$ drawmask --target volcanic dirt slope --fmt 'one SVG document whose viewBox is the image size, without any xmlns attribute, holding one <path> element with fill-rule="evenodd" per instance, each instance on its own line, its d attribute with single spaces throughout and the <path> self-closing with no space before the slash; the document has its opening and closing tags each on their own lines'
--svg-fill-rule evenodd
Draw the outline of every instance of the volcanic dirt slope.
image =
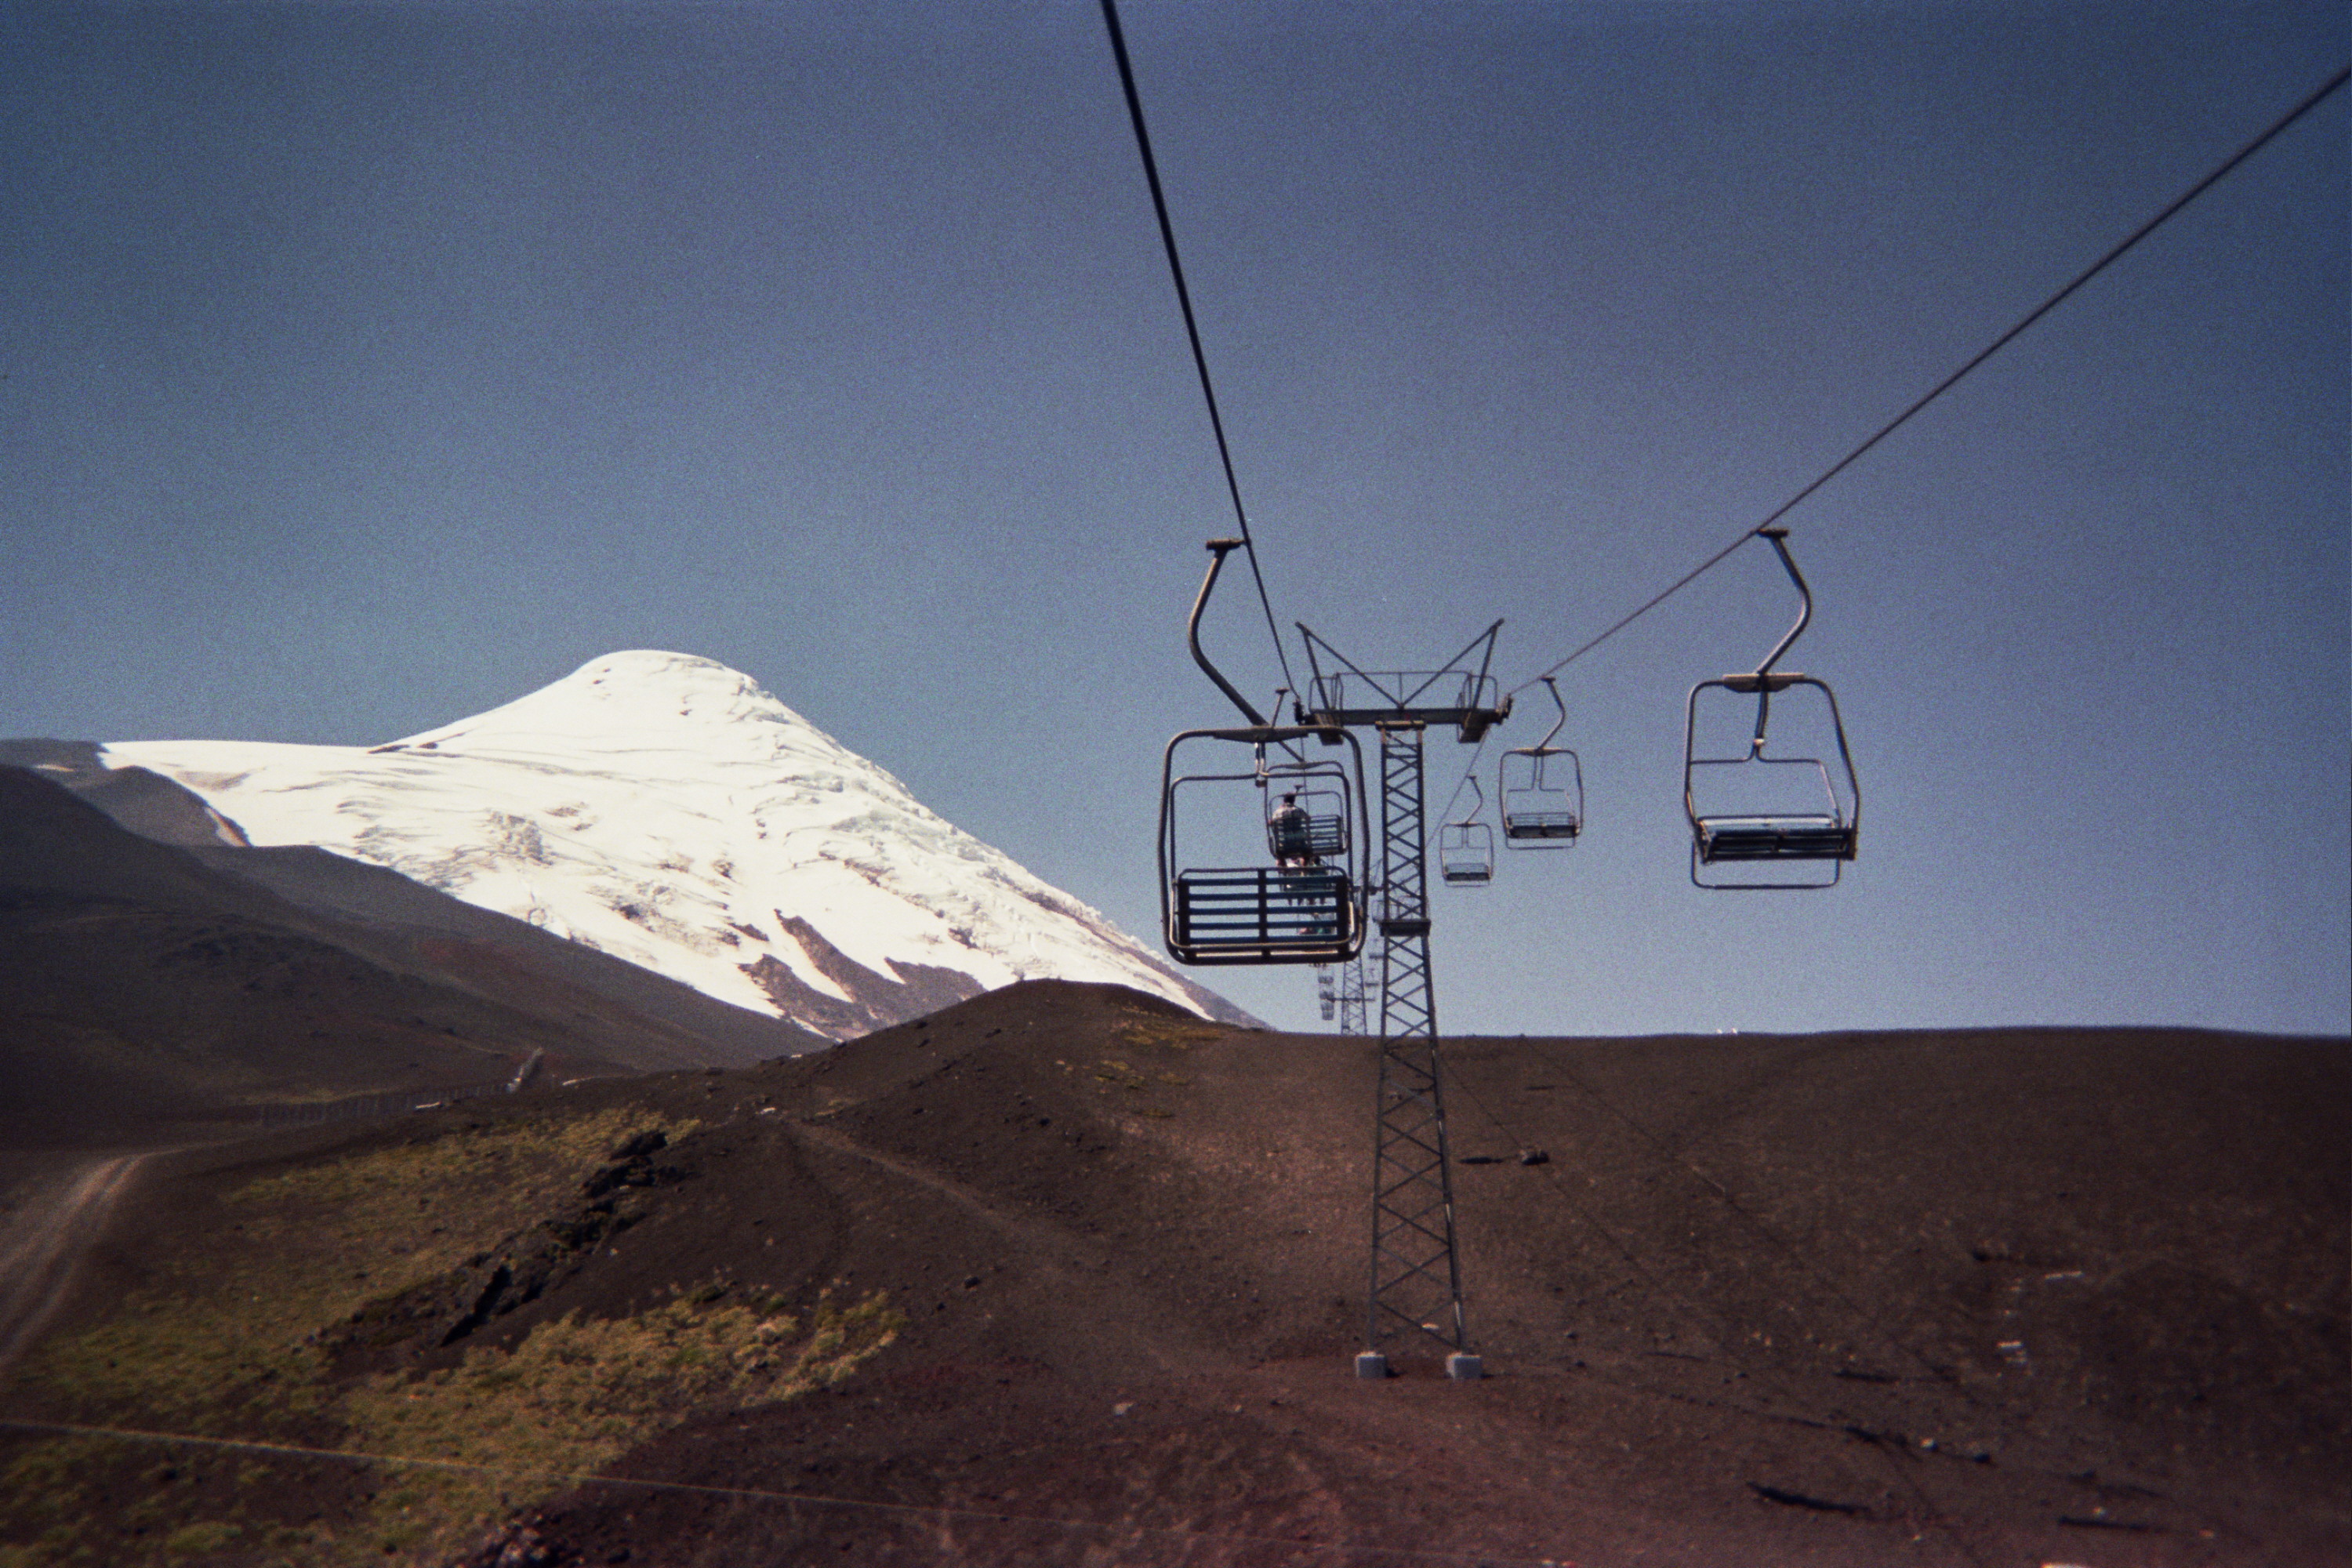
<svg viewBox="0 0 2352 1568">
<path fill-rule="evenodd" d="M 1445 1382 L 1433 1345 L 1398 1347 L 1399 1378 L 1360 1383 L 1371 1044 L 1227 1030 L 1131 992 L 1048 983 L 1016 986 L 823 1054 L 745 1071 L 588 1085 L 537 1100 L 540 1110 L 696 1130 L 642 1160 L 626 1230 L 575 1214 L 442 1278 L 385 1295 L 329 1336 L 347 1377 L 510 1348 L 570 1311 L 617 1319 L 714 1279 L 811 1307 L 884 1289 L 908 1320 L 896 1340 L 835 1388 L 780 1404 L 702 1406 L 611 1463 L 604 1481 L 547 1495 L 468 1563 L 1273 1564 L 1406 1561 L 1690 1564 L 2341 1563 L 2352 1546 L 2341 1481 L 2352 1440 L 2347 1342 L 2352 1083 L 2346 1043 L 2147 1030 L 1611 1040 L 1466 1039 L 1447 1046 L 1463 1265 L 1485 1382 Z M 161 1264 L 139 1237 L 171 1233 L 178 1258 L 205 1245 L 206 1193 L 278 1167 L 210 1154 L 144 1190 L 145 1221 L 121 1226 L 93 1302 L 154 1287 Z M 360 1508 L 389 1471 L 278 1464 L 257 1509 L 331 1522 Z M 63 1415 L 69 1405 L 26 1382 L 9 1396 L 15 1414 Z M 376 1136 L 411 1138 L 463 1124 L 447 1111 Z"/>
</svg>

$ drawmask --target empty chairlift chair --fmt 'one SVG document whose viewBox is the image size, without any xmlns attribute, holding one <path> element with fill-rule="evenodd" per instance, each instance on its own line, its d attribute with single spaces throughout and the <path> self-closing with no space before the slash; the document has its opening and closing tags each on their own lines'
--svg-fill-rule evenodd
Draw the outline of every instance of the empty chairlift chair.
<svg viewBox="0 0 2352 1568">
<path fill-rule="evenodd" d="M 1505 842 L 1513 849 L 1564 848 L 1575 845 L 1584 829 L 1585 811 L 1580 763 L 1576 752 L 1552 744 L 1568 716 L 1552 677 L 1543 679 L 1559 713 L 1550 731 L 1537 745 L 1507 751 L 1498 763 L 1498 789 Z"/>
<path fill-rule="evenodd" d="M 1440 875 L 1445 883 L 1460 886 L 1483 886 L 1491 883 L 1495 867 L 1493 830 L 1483 821 L 1483 794 L 1474 773 L 1465 779 L 1474 795 L 1474 805 L 1462 819 L 1440 825 L 1437 845 Z"/>
<path fill-rule="evenodd" d="M 1858 846 L 1859 790 L 1834 694 L 1825 683 L 1810 676 L 1770 669 L 1811 619 L 1811 595 L 1784 542 L 1786 530 L 1759 530 L 1771 543 L 1803 599 L 1799 620 L 1756 671 L 1700 682 L 1691 690 L 1686 708 L 1684 801 L 1692 832 L 1691 873 L 1694 884 L 1709 889 L 1764 890 L 1817 889 L 1836 885 L 1843 864 L 1855 858 Z"/>
</svg>

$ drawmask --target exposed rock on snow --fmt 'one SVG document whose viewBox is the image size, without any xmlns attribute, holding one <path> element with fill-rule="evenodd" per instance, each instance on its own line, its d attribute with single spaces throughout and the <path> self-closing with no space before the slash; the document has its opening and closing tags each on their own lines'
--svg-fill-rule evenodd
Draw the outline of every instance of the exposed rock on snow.
<svg viewBox="0 0 2352 1568">
<path fill-rule="evenodd" d="M 841 1039 L 1025 978 L 1125 984 L 1213 1016 L 1244 1016 L 1171 970 L 1100 915 L 924 807 L 887 772 L 844 748 L 744 675 L 709 660 L 661 651 L 608 654 L 542 689 L 481 715 L 371 749 L 207 741 L 113 743 L 100 753 L 108 767 L 152 769 L 199 795 L 232 833 L 258 847 L 308 844 L 380 867 L 674 978 L 716 998 Z"/>
</svg>

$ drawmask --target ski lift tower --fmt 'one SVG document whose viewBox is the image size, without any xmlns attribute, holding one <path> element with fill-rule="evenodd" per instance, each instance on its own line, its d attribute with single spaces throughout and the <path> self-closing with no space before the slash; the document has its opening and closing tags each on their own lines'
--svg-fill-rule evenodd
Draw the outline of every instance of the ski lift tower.
<svg viewBox="0 0 2352 1568">
<path fill-rule="evenodd" d="M 1362 1036 L 1368 1033 L 1365 1019 L 1366 994 L 1363 960 L 1360 953 L 1343 962 L 1316 965 L 1318 1005 L 1323 1020 L 1337 1022 L 1337 1032 L 1343 1036 Z"/>
<path fill-rule="evenodd" d="M 1360 955 L 1337 967 L 1336 1007 L 1339 1034 L 1363 1036 L 1369 1033 L 1366 1016 L 1366 989 L 1363 960 Z"/>
<path fill-rule="evenodd" d="M 1438 670 L 1366 672 L 1300 623 L 1312 676 L 1307 698 L 1297 703 L 1297 721 L 1323 731 L 1370 727 L 1380 738 L 1381 858 L 1373 887 L 1372 926 L 1380 933 L 1380 1016 L 1370 1286 L 1365 1348 L 1355 1360 L 1359 1377 L 1389 1375 L 1388 1342 L 1425 1334 L 1446 1347 L 1447 1375 L 1468 1380 L 1482 1375 L 1481 1359 L 1469 1350 L 1457 1256 L 1430 949 L 1423 741 L 1431 727 L 1452 727 L 1462 742 L 1475 743 L 1510 711 L 1489 672 L 1499 619 Z"/>
</svg>

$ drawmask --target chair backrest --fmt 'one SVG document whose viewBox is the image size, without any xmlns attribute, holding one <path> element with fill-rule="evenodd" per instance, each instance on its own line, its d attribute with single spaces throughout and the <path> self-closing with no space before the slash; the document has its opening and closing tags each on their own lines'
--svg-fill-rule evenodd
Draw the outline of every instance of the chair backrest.
<svg viewBox="0 0 2352 1568">
<path fill-rule="evenodd" d="M 1171 945 L 1185 962 L 1266 963 L 1331 963 L 1351 956 L 1359 945 L 1353 889 L 1347 876 L 1331 868 L 1293 869 L 1252 867 L 1183 870 L 1175 880 Z"/>
<path fill-rule="evenodd" d="M 1580 763 L 1575 752 L 1564 748 L 1535 747 L 1517 749 L 1505 753 L 1498 769 L 1504 837 L 1513 847 L 1565 847 L 1580 837 L 1583 825 L 1583 796 Z"/>
</svg>

